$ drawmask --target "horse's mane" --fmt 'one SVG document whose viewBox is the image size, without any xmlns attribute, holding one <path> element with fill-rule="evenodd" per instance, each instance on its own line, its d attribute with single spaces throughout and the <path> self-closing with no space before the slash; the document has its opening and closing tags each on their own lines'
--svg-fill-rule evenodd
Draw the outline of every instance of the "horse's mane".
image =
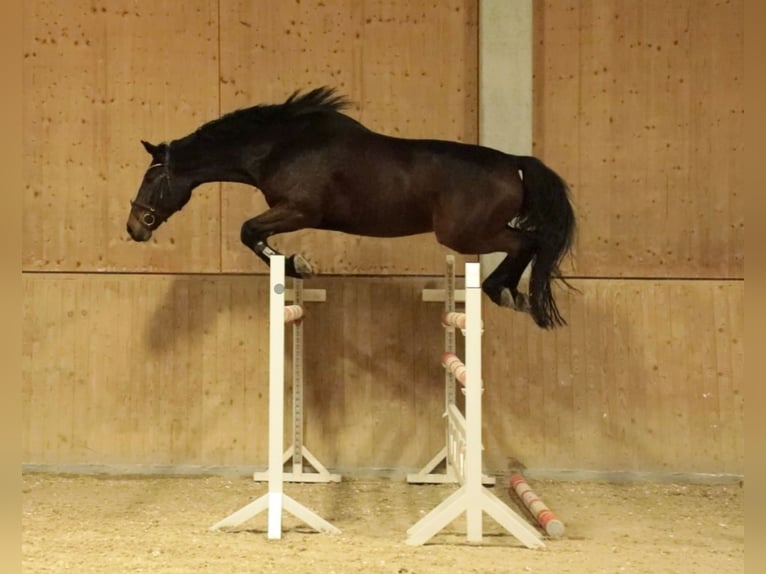
<svg viewBox="0 0 766 574">
<path fill-rule="evenodd" d="M 319 111 L 338 111 L 347 108 L 351 103 L 349 99 L 342 95 L 338 95 L 335 88 L 324 86 L 301 95 L 300 90 L 293 92 L 284 103 L 274 106 L 264 106 L 267 107 L 278 108 L 279 112 L 290 115 L 299 115 Z"/>
<path fill-rule="evenodd" d="M 261 128 L 266 124 L 282 122 L 295 117 L 318 112 L 339 111 L 348 107 L 352 103 L 346 97 L 337 94 L 335 88 L 324 86 L 302 94 L 299 90 L 292 93 L 284 103 L 267 105 L 263 104 L 230 112 L 213 121 L 206 123 L 196 130 L 195 135 L 201 136 L 207 140 L 229 140 L 248 137 L 255 130 Z"/>
</svg>

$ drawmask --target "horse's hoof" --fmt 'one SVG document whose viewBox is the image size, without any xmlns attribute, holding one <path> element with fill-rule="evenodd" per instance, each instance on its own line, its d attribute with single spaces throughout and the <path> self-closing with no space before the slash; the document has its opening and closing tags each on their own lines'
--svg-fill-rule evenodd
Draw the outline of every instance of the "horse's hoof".
<svg viewBox="0 0 766 574">
<path fill-rule="evenodd" d="M 512 295 L 510 289 L 505 288 L 500 291 L 500 303 L 499 301 L 500 306 L 514 308 L 515 310 L 515 303 Z"/>
<path fill-rule="evenodd" d="M 286 274 L 292 277 L 304 279 L 313 275 L 313 269 L 309 262 L 301 255 L 296 254 L 289 257 L 288 260 L 288 269 L 286 269 Z"/>
<path fill-rule="evenodd" d="M 515 310 L 523 312 L 531 312 L 531 307 L 528 296 L 523 293 L 517 292 L 514 302 L 513 306 Z"/>
<path fill-rule="evenodd" d="M 524 312 L 530 312 L 531 308 L 529 302 L 528 296 L 522 293 L 517 292 L 514 297 L 514 295 L 509 288 L 505 288 L 500 292 L 499 301 L 499 305 L 510 308 L 517 311 Z"/>
</svg>

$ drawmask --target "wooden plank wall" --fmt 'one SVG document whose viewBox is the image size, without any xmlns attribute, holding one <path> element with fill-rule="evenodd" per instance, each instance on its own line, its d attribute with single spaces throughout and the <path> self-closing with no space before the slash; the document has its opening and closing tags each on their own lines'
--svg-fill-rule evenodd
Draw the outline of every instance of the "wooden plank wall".
<svg viewBox="0 0 766 574">
<path fill-rule="evenodd" d="M 218 185 L 205 186 L 195 193 L 194 205 L 153 240 L 151 249 L 137 249 L 124 232 L 129 208 L 148 163 L 139 139 L 160 140 L 172 133 L 187 134 L 203 121 L 219 115 L 217 0 L 139 2 L 125 1 L 112 2 L 38 0 L 24 3 L 24 176 L 22 261 L 24 270 L 59 271 L 151 270 L 162 271 L 217 271 L 220 250 Z M 194 72 L 189 74 L 188 60 L 195 61 Z"/>
<path fill-rule="evenodd" d="M 26 276 L 25 280 L 25 413 L 25 449 L 30 461 L 55 463 L 217 465 L 263 464 L 267 446 L 268 278 L 240 276 L 96 275 L 84 281 L 79 275 Z M 440 356 L 432 351 L 443 340 L 437 313 L 419 300 L 428 279 L 320 278 L 313 287 L 327 289 L 327 303 L 307 303 L 306 337 L 306 436 L 312 452 L 335 465 L 361 467 L 412 465 L 433 455 L 443 434 L 436 423 L 443 405 L 443 379 L 432 375 Z M 401 333 L 422 333 L 414 344 L 402 345 Z M 410 441 L 416 421 L 419 441 Z M 370 324 L 380 334 L 371 337 Z"/>
<path fill-rule="evenodd" d="M 263 207 L 259 195 L 240 185 L 209 185 L 146 246 L 128 242 L 124 229 L 129 204 L 148 160 L 137 141 L 175 138 L 233 108 L 282 99 L 296 88 L 335 84 L 357 103 L 349 114 L 388 133 L 477 141 L 477 2 L 469 0 L 417 4 L 403 0 L 335 0 L 315 3 L 222 1 L 25 2 L 25 120 L 23 405 L 25 462 L 44 464 L 263 465 L 266 454 L 266 269 L 237 242 L 240 222 Z M 580 220 L 576 265 L 569 269 L 581 294 L 561 292 L 561 305 L 571 327 L 551 333 L 539 332 L 527 317 L 485 305 L 486 454 L 489 467 L 502 470 L 512 458 L 534 468 L 719 472 L 744 472 L 743 401 L 744 210 L 741 196 L 742 4 L 600 1 L 535 4 L 535 150 L 571 182 Z M 419 301 L 422 287 L 438 287 L 444 252 L 429 235 L 386 242 L 320 232 L 304 232 L 276 240 L 285 251 L 302 250 L 323 272 L 309 286 L 327 289 L 328 302 L 311 306 L 307 327 L 307 441 L 325 463 L 334 467 L 413 468 L 426 462 L 442 441 L 439 311 Z"/>
<path fill-rule="evenodd" d="M 24 398 L 24 447 L 27 462 L 55 464 L 245 465 L 265 462 L 267 401 L 267 312 L 266 277 L 161 275 L 35 275 L 25 275 Z M 623 281 L 578 280 L 573 283 L 582 293 L 562 293 L 559 301 L 572 326 L 546 334 L 515 314 L 485 309 L 485 431 L 487 463 L 502 470 L 512 458 L 532 467 L 610 470 L 743 472 L 744 451 L 742 405 L 744 397 L 743 282 Z M 327 289 L 327 303 L 310 304 L 306 323 L 307 411 L 306 435 L 313 452 L 333 466 L 405 468 L 424 462 L 437 451 L 444 434 L 439 424 L 443 401 L 438 350 L 442 344 L 438 305 L 420 302 L 420 289 L 439 285 L 435 279 L 320 278 L 314 286 Z"/>
<path fill-rule="evenodd" d="M 514 411 L 521 431 L 507 448 L 523 461 L 544 459 L 549 467 L 579 466 L 567 453 L 582 461 L 601 458 L 597 451 L 609 452 L 607 468 L 663 471 L 694 468 L 706 472 L 744 472 L 743 316 L 744 312 L 744 6 L 743 2 L 575 1 L 535 2 L 534 150 L 568 179 L 573 193 L 579 226 L 574 259 L 567 271 L 583 280 L 582 295 L 568 298 L 570 328 L 556 333 L 553 348 L 534 331 L 516 339 L 522 354 L 519 375 L 514 375 Z"/>
<path fill-rule="evenodd" d="M 512 459 L 536 468 L 622 470 L 660 472 L 744 473 L 744 283 L 738 281 L 576 280 L 572 283 L 580 292 L 560 293 L 561 310 L 571 323 L 567 328 L 544 334 L 527 322 L 513 321 L 497 313 L 487 313 L 485 331 L 493 333 L 485 361 L 487 386 L 485 392 L 487 453 L 497 468 L 504 468 Z"/>
<path fill-rule="evenodd" d="M 575 191 L 580 228 L 576 274 L 590 277 L 743 278 L 744 272 L 744 3 L 686 0 L 669 3 L 658 0 L 630 1 L 566 0 L 535 3 L 535 153 L 552 162 L 568 179 Z"/>
</svg>

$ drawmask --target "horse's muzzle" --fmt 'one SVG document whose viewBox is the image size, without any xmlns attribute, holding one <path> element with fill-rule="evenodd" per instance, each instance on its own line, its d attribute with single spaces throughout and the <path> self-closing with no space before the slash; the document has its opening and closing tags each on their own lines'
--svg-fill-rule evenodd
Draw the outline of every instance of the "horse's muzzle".
<svg viewBox="0 0 766 574">
<path fill-rule="evenodd" d="M 141 242 L 148 241 L 152 235 L 152 231 L 140 223 L 136 217 L 131 213 L 127 223 L 127 231 L 129 235 L 134 241 Z"/>
</svg>

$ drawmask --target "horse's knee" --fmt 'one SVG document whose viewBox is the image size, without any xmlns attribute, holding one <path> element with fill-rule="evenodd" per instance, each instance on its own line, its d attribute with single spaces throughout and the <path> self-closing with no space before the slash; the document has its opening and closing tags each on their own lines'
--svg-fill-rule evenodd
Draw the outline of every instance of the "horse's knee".
<svg viewBox="0 0 766 574">
<path fill-rule="evenodd" d="M 241 242 L 246 246 L 253 249 L 258 242 L 262 239 L 261 235 L 256 227 L 251 222 L 247 221 L 241 225 L 240 238 Z"/>
</svg>

